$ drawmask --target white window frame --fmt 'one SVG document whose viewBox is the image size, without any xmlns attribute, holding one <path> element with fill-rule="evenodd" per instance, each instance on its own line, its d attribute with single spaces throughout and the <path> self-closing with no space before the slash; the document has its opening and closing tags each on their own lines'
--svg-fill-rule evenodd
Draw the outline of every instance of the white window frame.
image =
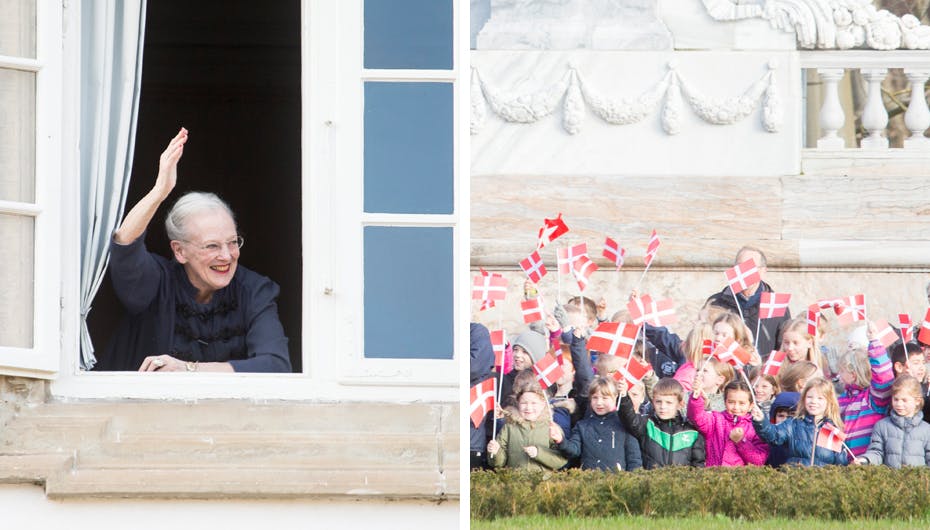
<svg viewBox="0 0 930 530">
<path fill-rule="evenodd" d="M 261 374 L 173 373 L 140 375 L 122 372 L 82 373 L 79 367 L 79 273 L 76 266 L 63 266 L 64 283 L 61 370 L 51 387 L 52 394 L 64 398 L 98 398 L 197 399 L 204 398 L 293 399 L 396 402 L 425 401 L 459 402 L 459 361 L 468 350 L 468 261 L 469 257 L 468 188 L 469 163 L 468 145 L 468 2 L 454 0 L 454 71 L 442 71 L 441 80 L 454 80 L 454 215 L 441 216 L 369 216 L 361 213 L 362 165 L 362 1 L 304 0 L 301 7 L 302 105 L 302 219 L 303 277 L 302 348 L 303 374 Z M 362 315 L 362 225 L 367 224 L 424 225 L 454 226 L 454 359 L 446 360 L 364 359 L 361 349 Z M 65 93 L 65 142 L 64 174 L 77 174 L 77 153 L 79 94 Z M 62 241 L 66 242 L 62 263 L 79 264 L 78 205 L 63 200 Z M 65 36 L 65 86 L 78 87 L 80 36 Z M 76 181 L 62 178 L 62 198 L 79 196 Z M 70 28 L 79 28 L 79 14 L 70 9 L 64 15 Z M 439 81 L 434 71 L 410 73 Z M 338 255 L 354 248 L 356 260 Z M 357 65 L 345 58 L 358 57 Z"/>
<path fill-rule="evenodd" d="M 31 72 L 35 72 L 35 203 L 0 201 L 0 213 L 34 218 L 33 309 L 33 343 L 31 348 L 0 347 L 0 373 L 40 378 L 52 378 L 58 369 L 60 326 L 60 280 L 57 266 L 61 261 L 59 240 L 60 212 L 59 194 L 61 139 L 61 7 L 61 3 L 38 1 L 36 5 L 36 59 L 0 56 L 0 68 Z"/>
</svg>

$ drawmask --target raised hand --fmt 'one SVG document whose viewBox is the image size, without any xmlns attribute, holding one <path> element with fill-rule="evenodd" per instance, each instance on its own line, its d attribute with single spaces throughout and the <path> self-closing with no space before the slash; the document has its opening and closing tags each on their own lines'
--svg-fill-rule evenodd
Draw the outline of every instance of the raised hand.
<svg viewBox="0 0 930 530">
<path fill-rule="evenodd" d="M 764 412 L 762 410 L 758 405 L 754 405 L 751 410 L 752 418 L 756 421 L 760 421 L 764 420 L 765 416 Z"/>
<path fill-rule="evenodd" d="M 184 146 L 188 138 L 188 130 L 182 127 L 176 136 L 171 140 L 166 148 L 161 155 L 159 161 L 159 169 L 154 188 L 163 199 L 174 189 L 177 179 L 177 165 L 183 153 Z"/>
</svg>

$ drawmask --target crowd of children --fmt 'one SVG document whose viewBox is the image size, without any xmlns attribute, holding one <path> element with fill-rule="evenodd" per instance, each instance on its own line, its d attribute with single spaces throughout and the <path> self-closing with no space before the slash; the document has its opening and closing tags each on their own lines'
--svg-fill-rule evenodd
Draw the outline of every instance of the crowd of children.
<svg viewBox="0 0 930 530">
<path fill-rule="evenodd" d="M 777 375 L 763 374 L 753 334 L 740 315 L 710 298 L 684 340 L 666 328 L 645 324 L 631 355 L 652 366 L 646 377 L 632 386 L 622 377 L 615 377 L 628 360 L 587 349 L 587 341 L 605 313 L 605 306 L 588 299 L 572 299 L 511 340 L 504 358 L 498 405 L 472 432 L 472 467 L 505 467 L 557 470 L 572 467 L 620 472 L 673 465 L 702 466 L 883 464 L 895 467 L 930 464 L 930 402 L 927 390 L 926 354 L 928 346 L 910 339 L 886 349 L 877 337 L 879 331 L 869 319 L 850 330 L 849 345 L 842 354 L 820 344 L 819 336 L 809 334 L 806 318 L 786 319 L 766 333 L 785 357 Z M 731 339 L 752 355 L 748 365 L 738 368 L 706 354 L 706 340 L 718 345 Z M 561 358 L 561 377 L 546 389 L 540 384 L 532 366 L 549 353 Z M 611 320 L 630 321 L 625 311 L 620 311 Z"/>
</svg>

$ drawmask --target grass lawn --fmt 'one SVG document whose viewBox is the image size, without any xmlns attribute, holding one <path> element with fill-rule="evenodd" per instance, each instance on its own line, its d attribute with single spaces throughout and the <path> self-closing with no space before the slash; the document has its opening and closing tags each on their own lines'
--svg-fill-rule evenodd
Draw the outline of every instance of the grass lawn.
<svg viewBox="0 0 930 530">
<path fill-rule="evenodd" d="M 532 516 L 500 519 L 492 521 L 471 521 L 470 526 L 471 530 L 502 530 L 519 529 L 552 530 L 586 529 L 597 530 L 635 529 L 640 530 L 665 530 L 670 529 L 685 530 L 746 529 L 771 530 L 797 529 L 841 530 L 864 529 L 925 529 L 930 527 L 930 521 L 924 520 L 907 521 L 885 520 L 832 521 L 810 520 L 769 519 L 760 521 L 745 521 L 733 520 L 725 517 L 659 518 L 635 517 L 619 517 L 588 519 L 578 519 L 559 517 Z"/>
</svg>

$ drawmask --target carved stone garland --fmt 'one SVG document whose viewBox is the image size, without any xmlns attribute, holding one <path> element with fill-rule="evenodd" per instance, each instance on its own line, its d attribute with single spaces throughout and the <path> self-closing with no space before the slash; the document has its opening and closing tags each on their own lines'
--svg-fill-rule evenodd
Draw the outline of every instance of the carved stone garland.
<svg viewBox="0 0 930 530">
<path fill-rule="evenodd" d="M 885 10 L 877 10 L 870 0 L 771 0 L 750 4 L 738 4 L 731 0 L 702 0 L 709 15 L 716 20 L 727 21 L 755 18 L 767 19 L 775 28 L 796 34 L 800 47 L 807 49 L 840 49 L 867 48 L 876 50 L 911 49 L 930 49 L 930 27 L 922 25 L 917 18 L 909 14 L 900 18 Z"/>
<path fill-rule="evenodd" d="M 769 71 L 738 96 L 727 98 L 707 98 L 691 84 L 687 83 L 676 69 L 676 65 L 673 60 L 668 66 L 669 71 L 655 86 L 632 98 L 609 99 L 587 81 L 574 65 L 569 65 L 567 73 L 557 82 L 529 94 L 510 94 L 485 82 L 476 68 L 472 68 L 471 87 L 471 135 L 477 135 L 484 126 L 487 105 L 499 117 L 510 123 L 533 123 L 555 111 L 558 104 L 562 102 L 564 130 L 572 135 L 580 133 L 586 107 L 608 124 L 627 125 L 639 122 L 655 112 L 664 98 L 661 119 L 666 134 L 675 135 L 681 131 L 683 99 L 703 121 L 716 125 L 729 125 L 739 122 L 754 112 L 761 101 L 762 109 L 762 125 L 767 132 L 777 132 L 782 123 L 783 113 L 776 88 L 774 71 L 777 66 L 773 60 L 768 65 Z"/>
</svg>

